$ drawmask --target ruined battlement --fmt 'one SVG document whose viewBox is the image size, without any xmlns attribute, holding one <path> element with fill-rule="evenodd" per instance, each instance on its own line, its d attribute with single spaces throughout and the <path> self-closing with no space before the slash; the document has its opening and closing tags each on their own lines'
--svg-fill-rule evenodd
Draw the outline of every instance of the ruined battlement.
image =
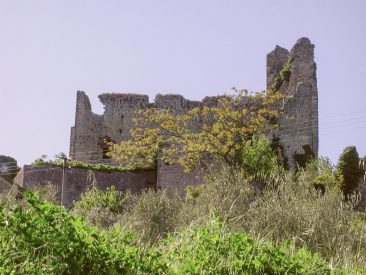
<svg viewBox="0 0 366 275">
<path fill-rule="evenodd" d="M 128 109 L 145 108 L 147 107 L 149 103 L 149 99 L 147 95 L 134 94 L 128 93 L 105 93 L 98 96 L 101 102 L 105 106 L 105 110 L 108 111 L 113 110 L 114 112 L 114 108 L 124 108 Z"/>
<path fill-rule="evenodd" d="M 273 138 L 282 152 L 286 163 L 291 167 L 301 164 L 305 159 L 318 154 L 318 95 L 316 73 L 316 64 L 314 60 L 314 46 L 308 38 L 300 38 L 290 51 L 278 46 L 266 56 L 267 63 L 266 70 L 266 86 L 267 90 L 273 89 L 278 90 L 290 96 L 283 106 L 285 115 L 279 120 L 280 128 Z M 76 108 L 75 125 L 71 130 L 70 147 L 70 157 L 74 159 L 97 162 L 106 159 L 105 150 L 102 140 L 106 139 L 114 142 L 130 139 L 130 129 L 134 126 L 132 121 L 136 110 L 147 108 L 161 108 L 170 109 L 177 113 L 183 113 L 190 109 L 204 105 L 215 106 L 221 96 L 206 97 L 201 101 L 191 101 L 178 94 L 157 94 L 154 101 L 150 103 L 148 95 L 125 93 L 102 93 L 99 98 L 104 107 L 104 115 L 97 115 L 92 112 L 89 98 L 84 92 L 78 91 Z M 161 186 L 183 184 L 194 181 L 191 177 L 188 181 L 179 167 L 172 166 L 168 167 L 161 164 L 158 168 L 157 176 Z M 255 102 L 249 102 L 245 104 L 255 104 Z"/>
</svg>

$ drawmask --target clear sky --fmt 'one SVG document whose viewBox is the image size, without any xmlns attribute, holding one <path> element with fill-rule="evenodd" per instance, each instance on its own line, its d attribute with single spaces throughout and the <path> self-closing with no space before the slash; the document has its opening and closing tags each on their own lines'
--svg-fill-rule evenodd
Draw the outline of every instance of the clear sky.
<svg viewBox="0 0 366 275">
<path fill-rule="evenodd" d="M 318 77 L 320 130 L 320 155 L 327 156 L 335 162 L 345 146 L 355 145 L 360 155 L 366 155 L 366 0 L 252 0 L 199 0 L 93 1 L 70 0 L 36 1 L 0 0 L 0 153 L 16 158 L 20 164 L 27 164 L 44 154 L 53 157 L 56 153 L 69 151 L 70 127 L 74 125 L 76 90 L 83 90 L 90 96 L 94 113 L 103 113 L 103 107 L 96 96 L 104 92 L 133 92 L 149 94 L 151 102 L 156 93 L 179 93 L 190 99 L 199 100 L 209 95 L 215 95 L 229 91 L 232 86 L 258 92 L 265 88 L 265 56 L 277 45 L 290 49 L 299 37 L 307 36 L 315 46 L 315 58 L 318 68 Z"/>
</svg>

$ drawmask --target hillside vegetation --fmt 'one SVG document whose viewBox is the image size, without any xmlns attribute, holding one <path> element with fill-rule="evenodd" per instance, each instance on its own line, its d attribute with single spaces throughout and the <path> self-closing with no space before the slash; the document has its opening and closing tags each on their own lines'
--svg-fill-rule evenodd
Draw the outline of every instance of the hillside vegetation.
<svg viewBox="0 0 366 275">
<path fill-rule="evenodd" d="M 147 191 L 139 195 L 126 195 L 113 188 L 103 191 L 93 188 L 70 210 L 51 202 L 55 194 L 52 188 L 39 187 L 35 192 L 50 201 L 42 201 L 32 193 L 25 193 L 23 199 L 15 200 L 13 191 L 0 197 L 3 204 L 0 214 L 0 273 L 40 274 L 61 273 L 119 274 L 123 273 L 136 274 L 238 273 L 303 274 L 330 274 L 333 270 L 342 275 L 366 271 L 366 216 L 364 212 L 355 212 L 356 197 L 345 200 L 340 190 L 332 187 L 332 177 L 329 173 L 328 183 L 323 194 L 315 189 L 312 181 L 318 177 L 314 172 L 314 163 L 296 174 L 279 168 L 267 176 L 267 184 L 260 194 L 253 189 L 251 183 L 240 171 L 224 167 L 218 172 L 206 178 L 206 184 L 188 189 L 186 198 L 168 197 L 164 191 Z"/>
<path fill-rule="evenodd" d="M 251 98 L 258 103 L 253 110 L 243 108 L 243 97 L 224 97 L 220 107 L 195 109 L 187 115 L 176 115 L 163 110 L 149 110 L 142 112 L 136 128 L 132 132 L 132 139 L 112 146 L 112 154 L 122 167 L 97 166 L 108 171 L 115 169 L 150 168 L 156 165 L 158 149 L 163 147 L 167 163 L 180 163 L 188 170 L 198 165 L 204 178 L 204 184 L 187 187 L 185 197 L 168 196 L 165 190 L 147 190 L 139 194 L 122 193 L 113 187 L 101 191 L 94 185 L 68 210 L 55 201 L 58 190 L 52 185 L 45 183 L 30 191 L 19 193 L 15 187 L 7 193 L 0 193 L 0 273 L 5 274 L 366 274 L 366 213 L 357 190 L 357 185 L 365 172 L 359 164 L 360 160 L 355 147 L 346 147 L 335 168 L 326 158 L 304 160 L 305 165 L 292 170 L 286 169 L 281 152 L 266 136 L 275 131 L 281 111 L 276 111 L 277 104 L 285 98 L 276 93 L 270 93 L 268 97 L 261 95 Z M 201 121 L 200 127 L 192 129 L 189 125 L 193 121 Z M 84 168 L 96 168 L 82 163 L 72 163 Z M 148 124 L 143 127 L 146 122 L 154 122 L 155 128 Z M 52 165 L 62 165 L 56 161 Z"/>
</svg>

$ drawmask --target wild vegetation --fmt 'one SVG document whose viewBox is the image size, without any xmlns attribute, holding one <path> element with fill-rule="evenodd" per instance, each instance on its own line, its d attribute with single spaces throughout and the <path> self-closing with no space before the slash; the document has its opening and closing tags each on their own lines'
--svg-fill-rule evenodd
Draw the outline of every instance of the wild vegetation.
<svg viewBox="0 0 366 275">
<path fill-rule="evenodd" d="M 163 191 L 147 191 L 139 195 L 126 195 L 112 189 L 103 191 L 93 188 L 70 210 L 51 202 L 39 200 L 33 193 L 24 193 L 24 198 L 18 201 L 10 195 L 1 210 L 0 221 L 0 240 L 1 246 L 0 273 L 14 272 L 23 274 L 66 273 L 104 273 L 163 274 L 210 273 L 271 273 L 275 274 L 292 273 L 329 274 L 333 271 L 349 274 L 365 271 L 366 229 L 366 216 L 364 212 L 355 212 L 353 208 L 356 202 L 355 197 L 345 201 L 341 192 L 336 188 L 332 188 L 332 174 L 328 179 L 329 183 L 323 194 L 315 189 L 313 183 L 317 175 L 313 173 L 313 164 L 295 174 L 278 168 L 268 175 L 268 183 L 260 195 L 253 189 L 252 184 L 239 169 L 234 171 L 226 166 L 206 179 L 206 184 L 189 189 L 185 198 L 170 197 Z M 44 187 L 35 191 L 49 200 L 53 191 Z"/>
<path fill-rule="evenodd" d="M 56 200 L 57 190 L 48 183 L 43 183 L 33 190 L 20 193 L 14 188 L 7 193 L 0 194 L 0 274 L 227 274 L 366 274 L 366 215 L 364 207 L 360 210 L 360 199 L 356 191 L 356 184 L 364 172 L 359 165 L 360 160 L 355 147 L 347 147 L 335 168 L 326 157 L 308 161 L 303 169 L 288 170 L 278 163 L 277 156 L 264 134 L 276 127 L 276 118 L 282 113 L 274 108 L 284 97 L 274 93 L 264 100 L 263 95 L 251 98 L 259 101 L 256 109 L 244 111 L 239 107 L 246 103 L 235 97 L 224 97 L 218 106 L 211 109 L 199 108 L 186 115 L 174 114 L 164 110 L 147 110 L 136 123 L 154 123 L 143 129 L 141 125 L 132 131 L 133 139 L 114 146 L 113 156 L 127 168 L 131 165 L 146 168 L 156 165 L 157 149 L 162 148 L 166 155 L 165 162 L 180 162 L 188 171 L 196 165 L 204 165 L 204 184 L 187 187 L 185 197 L 170 196 L 163 190 L 147 190 L 139 194 L 125 194 L 112 187 L 104 191 L 93 186 L 69 209 L 60 206 Z M 200 128 L 192 129 L 187 125 L 193 121 L 201 121 Z M 214 162 L 214 167 L 207 165 Z"/>
</svg>

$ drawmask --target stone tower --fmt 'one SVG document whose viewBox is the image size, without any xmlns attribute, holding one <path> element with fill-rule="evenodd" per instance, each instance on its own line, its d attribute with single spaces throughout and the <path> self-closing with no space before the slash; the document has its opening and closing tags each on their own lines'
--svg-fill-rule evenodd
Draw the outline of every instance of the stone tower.
<svg viewBox="0 0 366 275">
<path fill-rule="evenodd" d="M 279 74 L 286 62 L 291 61 L 290 74 L 288 81 L 284 81 L 279 89 L 290 97 L 284 105 L 284 111 L 285 115 L 280 122 L 280 128 L 277 139 L 278 145 L 282 150 L 287 162 L 290 167 L 294 167 L 298 164 L 302 166 L 308 157 L 314 157 L 318 155 L 319 136 L 318 135 L 318 95 L 316 73 L 316 64 L 314 61 L 314 46 L 308 38 L 300 38 L 290 51 L 278 46 L 271 52 L 267 56 L 267 89 L 272 89 L 275 79 Z"/>
</svg>

